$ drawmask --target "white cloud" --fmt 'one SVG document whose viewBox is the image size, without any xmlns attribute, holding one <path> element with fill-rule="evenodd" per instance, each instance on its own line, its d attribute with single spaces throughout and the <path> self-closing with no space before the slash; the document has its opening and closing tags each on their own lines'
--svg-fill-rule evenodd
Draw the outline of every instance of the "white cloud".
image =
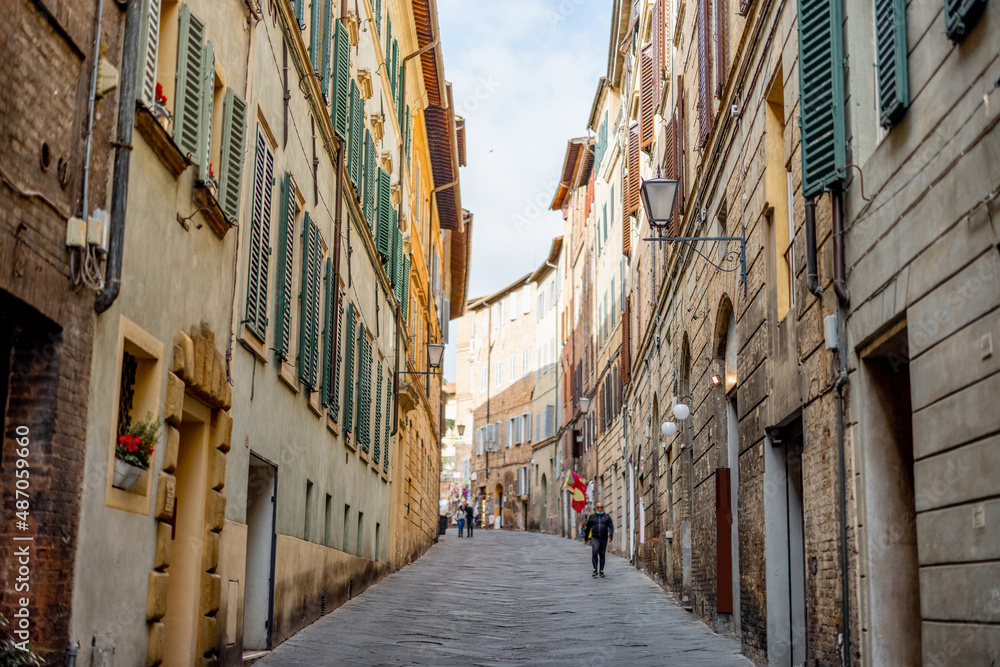
<svg viewBox="0 0 1000 667">
<path fill-rule="evenodd" d="M 462 172 L 462 202 L 476 216 L 469 294 L 475 297 L 495 290 L 536 267 L 546 254 L 552 238 L 562 233 L 562 214 L 547 210 L 558 178 L 568 138 L 586 134 L 586 121 L 597 82 L 606 67 L 608 11 L 604 2 L 592 0 L 509 0 L 505 2 L 474 2 L 470 0 L 439 0 L 439 8 L 446 77 L 453 82 L 456 108 L 467 119 L 468 165 Z"/>
</svg>

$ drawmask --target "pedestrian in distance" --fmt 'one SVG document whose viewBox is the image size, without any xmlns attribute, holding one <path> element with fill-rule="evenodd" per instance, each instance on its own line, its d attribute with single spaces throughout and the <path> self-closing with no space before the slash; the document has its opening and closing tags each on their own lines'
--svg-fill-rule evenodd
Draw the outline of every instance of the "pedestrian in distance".
<svg viewBox="0 0 1000 667">
<path fill-rule="evenodd" d="M 593 577 L 604 577 L 604 569 L 607 545 L 613 539 L 614 531 L 614 525 L 610 516 L 604 513 L 604 503 L 598 502 L 595 507 L 595 512 L 588 517 L 584 532 L 584 538 L 590 540 L 592 551 Z"/>
<path fill-rule="evenodd" d="M 465 514 L 466 523 L 468 528 L 468 536 L 471 537 L 473 536 L 474 517 L 475 513 L 472 505 L 466 505 L 464 510 Z"/>
<path fill-rule="evenodd" d="M 456 519 L 458 527 L 458 537 L 463 537 L 463 533 L 466 520 L 466 512 L 464 504 L 460 504 L 456 512 Z M 470 530 L 470 536 L 471 534 L 471 528 Z"/>
</svg>

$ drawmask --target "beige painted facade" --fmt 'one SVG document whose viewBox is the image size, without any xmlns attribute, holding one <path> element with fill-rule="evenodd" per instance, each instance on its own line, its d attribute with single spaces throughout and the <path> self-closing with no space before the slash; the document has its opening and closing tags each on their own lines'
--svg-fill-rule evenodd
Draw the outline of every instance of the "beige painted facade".
<svg viewBox="0 0 1000 667">
<path fill-rule="evenodd" d="M 441 414 L 440 375 L 425 379 L 406 371 L 427 369 L 427 343 L 441 343 L 451 313 L 460 314 L 464 303 L 472 216 L 462 210 L 457 182 L 442 202 L 439 183 L 457 181 L 460 123 L 448 112 L 449 142 L 429 142 L 425 123 L 441 123 L 450 87 L 443 79 L 425 80 L 418 63 L 404 57 L 425 45 L 414 15 L 428 16 L 433 6 L 273 3 L 144 1 L 136 14 L 140 29 L 138 107 L 131 162 L 120 296 L 96 319 L 81 522 L 71 633 L 82 645 L 77 664 L 99 664 L 112 653 L 116 664 L 180 665 L 241 664 L 244 657 L 273 647 L 390 572 L 420 556 L 436 538 Z M 128 490 L 112 486 L 115 439 L 123 422 L 148 414 L 166 421 L 150 469 Z M 162 125 L 154 116 L 162 105 L 171 116 Z M 441 59 L 440 47 L 421 56 Z"/>
<path fill-rule="evenodd" d="M 535 505 L 535 463 L 541 463 L 541 455 L 535 461 L 535 448 L 552 443 L 559 430 L 555 391 L 560 332 L 558 314 L 561 285 L 559 275 L 562 241 L 559 237 L 553 242 L 548 259 L 536 270 L 496 293 L 470 301 L 465 315 L 458 320 L 457 341 L 456 420 L 472 433 L 470 494 L 482 518 L 482 527 L 518 530 L 537 529 L 537 509 Z M 546 450 L 550 455 L 545 461 L 547 480 L 558 476 L 560 462 L 553 452 Z M 551 515 L 558 518 L 557 509 Z"/>
</svg>

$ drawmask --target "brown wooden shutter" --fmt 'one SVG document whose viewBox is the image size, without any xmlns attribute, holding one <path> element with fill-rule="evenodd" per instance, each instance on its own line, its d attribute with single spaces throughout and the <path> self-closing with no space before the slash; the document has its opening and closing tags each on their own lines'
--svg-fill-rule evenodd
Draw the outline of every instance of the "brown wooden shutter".
<svg viewBox="0 0 1000 667">
<path fill-rule="evenodd" d="M 715 91 L 716 97 L 721 99 L 723 94 L 726 77 L 726 24 L 728 20 L 728 16 L 726 13 L 726 7 L 725 0 L 715 0 L 716 46 L 716 86 Z"/>
<path fill-rule="evenodd" d="M 629 126 L 628 145 L 627 168 L 629 175 L 626 192 L 628 203 L 627 215 L 632 215 L 637 212 L 640 204 L 639 198 L 640 188 L 639 161 L 640 153 L 639 124 L 634 122 Z"/>
<path fill-rule="evenodd" d="M 678 181 L 674 211 L 671 228 L 671 235 L 678 235 L 680 228 L 680 218 L 683 214 L 685 187 L 685 147 L 684 136 L 685 132 L 684 119 L 684 99 L 683 75 L 678 75 L 676 95 L 677 105 L 674 138 L 675 161 L 676 177 Z"/>
<path fill-rule="evenodd" d="M 664 10 L 667 0 L 655 0 L 652 12 L 652 48 L 653 70 L 653 88 L 654 108 L 659 106 L 663 95 L 662 80 L 663 72 L 665 68 L 665 21 Z"/>
<path fill-rule="evenodd" d="M 622 325 L 622 332 L 620 374 L 622 387 L 627 386 L 630 382 L 631 363 L 630 348 L 631 344 L 630 331 L 630 295 L 626 297 Z"/>
<path fill-rule="evenodd" d="M 640 146 L 642 150 L 652 149 L 654 136 L 654 115 L 656 101 L 654 97 L 654 64 L 652 54 L 652 43 L 648 43 L 641 49 L 640 82 Z"/>
<path fill-rule="evenodd" d="M 590 212 L 593 205 L 594 197 L 594 170 L 592 169 L 588 180 L 585 198 L 584 217 L 590 216 Z M 596 169 L 596 162 L 595 167 Z"/>
<path fill-rule="evenodd" d="M 711 56 L 712 48 L 709 31 L 710 15 L 709 0 L 698 0 L 696 11 L 698 46 L 698 72 L 699 78 L 697 107 L 699 124 L 698 145 L 702 146 L 707 141 L 711 128 L 712 97 L 710 92 L 711 84 Z"/>
</svg>

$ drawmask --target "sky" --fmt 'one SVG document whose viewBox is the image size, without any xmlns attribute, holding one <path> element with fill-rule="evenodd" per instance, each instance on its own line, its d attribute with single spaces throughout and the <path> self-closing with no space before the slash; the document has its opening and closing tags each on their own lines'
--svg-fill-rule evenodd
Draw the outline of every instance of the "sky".
<svg viewBox="0 0 1000 667">
<path fill-rule="evenodd" d="M 568 139 L 587 135 L 586 124 L 599 78 L 606 72 L 611 9 L 609 0 L 437 0 L 445 74 L 452 84 L 456 113 L 466 119 L 467 165 L 460 172 L 462 206 L 474 214 L 468 296 L 472 298 L 492 293 L 539 266 L 549 252 L 552 238 L 562 233 L 562 213 L 548 210 L 558 183 Z M 445 363 L 445 379 L 455 379 L 455 328 L 453 323 Z"/>
</svg>

